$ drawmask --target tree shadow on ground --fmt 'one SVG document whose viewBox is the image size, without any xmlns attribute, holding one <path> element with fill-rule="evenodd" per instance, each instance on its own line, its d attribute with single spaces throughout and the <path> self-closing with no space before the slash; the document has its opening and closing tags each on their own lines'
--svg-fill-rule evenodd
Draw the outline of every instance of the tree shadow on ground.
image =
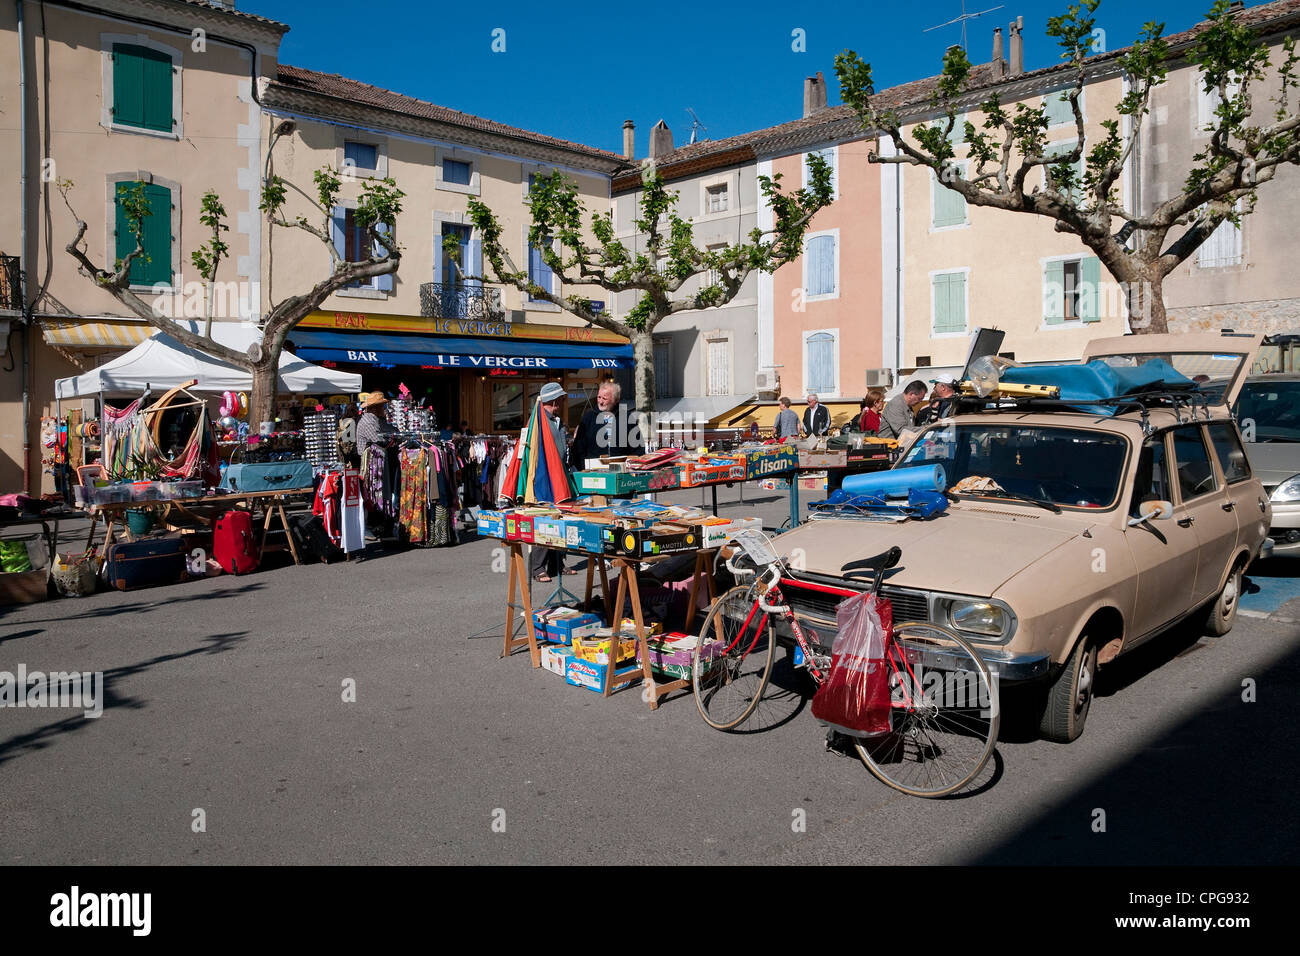
<svg viewBox="0 0 1300 956">
<path fill-rule="evenodd" d="M 159 655 L 150 659 L 104 671 L 101 690 L 103 711 L 106 715 L 112 709 L 142 709 L 148 705 L 145 701 L 125 694 L 118 689 L 120 682 L 157 666 L 201 654 L 213 654 L 224 653 L 247 638 L 248 631 L 209 635 L 201 639 L 203 644 L 185 651 Z M 74 715 L 0 741 L 0 766 L 26 753 L 44 749 L 64 734 L 82 730 L 100 718 L 87 718 L 79 708 Z"/>
<path fill-rule="evenodd" d="M 218 590 L 199 593 L 193 593 L 183 597 L 159 597 L 158 599 L 141 603 L 128 603 L 106 607 L 93 605 L 82 613 L 56 616 L 48 618 L 23 621 L 22 624 L 48 623 L 92 619 L 96 619 L 130 613 L 145 613 L 165 607 L 170 607 L 182 603 L 225 599 L 240 595 L 244 595 L 266 588 L 266 584 L 253 582 L 239 587 L 224 587 Z M 174 592 L 169 588 L 165 592 L 170 595 Z"/>
</svg>

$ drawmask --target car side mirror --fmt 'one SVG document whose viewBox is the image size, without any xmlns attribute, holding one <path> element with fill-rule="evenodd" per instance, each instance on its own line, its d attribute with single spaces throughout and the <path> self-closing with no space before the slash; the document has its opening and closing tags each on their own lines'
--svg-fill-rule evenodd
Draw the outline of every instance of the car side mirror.
<svg viewBox="0 0 1300 956">
<path fill-rule="evenodd" d="M 1173 514 L 1173 506 L 1171 502 L 1162 500 L 1143 501 L 1139 506 L 1139 517 L 1131 518 L 1128 522 L 1129 527 L 1140 525 L 1154 519 L 1161 520 L 1171 518 Z"/>
</svg>

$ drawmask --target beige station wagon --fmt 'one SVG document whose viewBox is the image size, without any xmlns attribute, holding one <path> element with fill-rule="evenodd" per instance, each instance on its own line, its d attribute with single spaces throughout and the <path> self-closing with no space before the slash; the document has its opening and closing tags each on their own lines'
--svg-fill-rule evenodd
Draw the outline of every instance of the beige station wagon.
<svg viewBox="0 0 1300 956">
<path fill-rule="evenodd" d="M 918 434 L 896 467 L 939 464 L 946 474 L 950 505 L 934 519 L 894 523 L 833 516 L 811 521 L 776 538 L 776 545 L 812 586 L 782 585 L 793 611 L 821 627 L 834 621 L 834 598 L 817 589 L 817 583 L 846 587 L 839 570 L 849 561 L 900 546 L 903 560 L 886 577 L 882 592 L 893 601 L 895 621 L 923 620 L 950 626 L 967 639 L 996 673 L 1001 687 L 1037 684 L 1041 736 L 1064 743 L 1080 736 L 1089 712 L 1097 669 L 1186 618 L 1200 614 L 1208 634 L 1225 634 L 1234 623 L 1244 570 L 1259 553 L 1270 529 L 1271 505 L 1251 467 L 1230 410 L 1260 343 L 1258 335 L 1130 335 L 1092 342 L 1082 362 L 1098 359 L 1114 370 L 1173 367 L 1173 373 L 1139 393 L 1096 405 L 1037 399 L 966 399 L 955 414 Z M 1203 393 L 1198 382 L 1226 385 Z"/>
</svg>

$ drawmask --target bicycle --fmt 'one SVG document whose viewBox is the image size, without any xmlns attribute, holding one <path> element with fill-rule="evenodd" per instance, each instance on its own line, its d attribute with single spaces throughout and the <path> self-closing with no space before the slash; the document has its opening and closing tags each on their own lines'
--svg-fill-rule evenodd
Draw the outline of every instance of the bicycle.
<svg viewBox="0 0 1300 956">
<path fill-rule="evenodd" d="M 943 625 L 914 621 L 894 624 L 885 634 L 884 651 L 891 691 L 890 730 L 885 734 L 853 739 L 857 753 L 872 774 L 883 783 L 906 794 L 929 798 L 947 795 L 966 787 L 983 770 L 995 747 L 1000 720 L 996 689 L 989 667 L 962 637 Z M 760 705 L 771 676 L 776 642 L 774 618 L 788 622 L 796 643 L 795 668 L 805 668 L 819 687 L 830 675 L 831 658 L 816 640 L 812 640 L 781 594 L 780 585 L 799 583 L 762 531 L 742 531 L 731 540 L 755 567 L 749 570 L 736 567 L 731 556 L 725 562 L 738 579 L 751 572 L 754 581 L 734 587 L 717 599 L 702 623 L 693 654 L 692 681 L 695 700 L 704 721 L 717 730 L 734 730 L 750 717 Z M 879 588 L 886 572 L 901 561 L 902 551 L 896 547 L 880 555 L 850 562 L 840 570 L 847 580 L 871 575 L 869 593 L 886 602 Z M 851 588 L 832 588 L 818 583 L 818 589 L 850 597 L 861 593 Z"/>
</svg>

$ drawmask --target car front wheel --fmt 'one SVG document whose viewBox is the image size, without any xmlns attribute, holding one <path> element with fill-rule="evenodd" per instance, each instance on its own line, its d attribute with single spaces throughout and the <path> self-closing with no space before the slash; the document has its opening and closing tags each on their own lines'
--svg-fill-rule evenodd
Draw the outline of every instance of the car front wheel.
<svg viewBox="0 0 1300 956">
<path fill-rule="evenodd" d="M 1082 734 L 1093 697 L 1097 668 L 1097 644 L 1085 634 L 1079 640 L 1061 672 L 1050 687 L 1040 725 L 1040 735 L 1049 741 L 1067 743 L 1076 739 Z"/>
<path fill-rule="evenodd" d="M 1204 624 L 1204 631 L 1211 636 L 1221 636 L 1226 634 L 1233 628 L 1243 584 L 1243 569 L 1239 564 L 1229 575 L 1222 590 L 1208 608 Z"/>
</svg>

